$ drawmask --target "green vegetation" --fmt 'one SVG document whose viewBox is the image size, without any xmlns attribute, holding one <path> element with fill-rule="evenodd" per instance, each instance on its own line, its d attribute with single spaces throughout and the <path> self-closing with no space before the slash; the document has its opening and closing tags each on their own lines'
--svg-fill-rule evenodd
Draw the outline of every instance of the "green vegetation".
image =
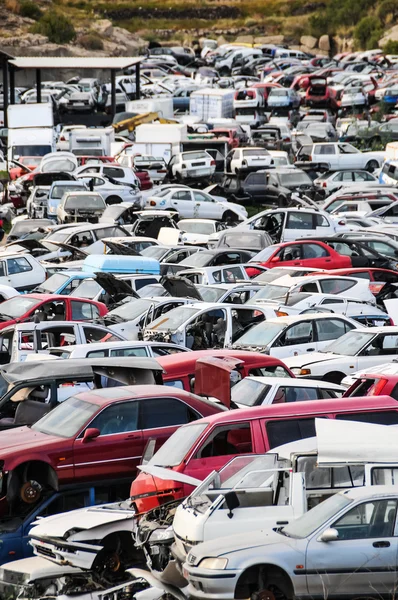
<svg viewBox="0 0 398 600">
<path fill-rule="evenodd" d="M 20 5 L 19 12 L 21 16 L 26 17 L 33 19 L 37 21 L 41 18 L 43 13 L 40 8 L 36 3 L 31 0 L 21 0 Z"/>
<path fill-rule="evenodd" d="M 95 32 L 90 32 L 82 36 L 78 39 L 78 43 L 83 47 L 88 50 L 103 50 L 104 46 L 103 42 L 100 36 Z"/>
<path fill-rule="evenodd" d="M 362 18 L 354 29 L 354 38 L 359 48 L 364 49 L 372 49 L 377 47 L 378 41 L 382 36 L 383 32 L 380 21 L 376 16 L 368 16 Z"/>
<path fill-rule="evenodd" d="M 76 37 L 76 32 L 72 20 L 67 16 L 57 10 L 49 9 L 33 27 L 32 30 L 34 33 L 38 33 L 48 37 L 50 42 L 58 44 L 65 44 L 73 41 Z"/>
</svg>

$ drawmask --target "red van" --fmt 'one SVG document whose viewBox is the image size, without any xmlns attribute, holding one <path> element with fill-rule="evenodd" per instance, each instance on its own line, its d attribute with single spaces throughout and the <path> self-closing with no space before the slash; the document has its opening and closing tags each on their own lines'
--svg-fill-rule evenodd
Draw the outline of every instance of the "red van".
<svg viewBox="0 0 398 600">
<path fill-rule="evenodd" d="M 235 456 L 243 454 L 262 454 L 280 445 L 315 435 L 315 417 L 359 421 L 387 425 L 398 424 L 398 401 L 387 396 L 368 396 L 360 398 L 348 398 L 299 402 L 235 410 L 212 415 L 181 427 L 174 433 L 152 457 L 131 485 L 131 496 L 139 513 L 143 513 L 161 504 L 187 496 L 192 490 L 191 486 L 184 482 L 184 475 L 203 480 L 211 471 L 219 469 Z M 158 467 L 171 469 L 176 472 L 175 480 L 164 480 L 155 476 Z"/>
<path fill-rule="evenodd" d="M 164 385 L 170 386 L 185 390 L 190 392 L 194 391 L 194 386 L 196 364 L 198 360 L 213 357 L 222 359 L 235 358 L 241 365 L 239 371 L 242 378 L 250 375 L 259 376 L 295 377 L 291 370 L 279 359 L 256 352 L 222 349 L 216 350 L 212 349 L 208 349 L 157 357 L 157 361 L 164 370 L 163 377 Z M 218 383 L 217 379 L 219 375 L 216 370 L 214 376 L 215 377 L 214 384 Z M 203 392 L 195 390 L 198 394 Z"/>
</svg>

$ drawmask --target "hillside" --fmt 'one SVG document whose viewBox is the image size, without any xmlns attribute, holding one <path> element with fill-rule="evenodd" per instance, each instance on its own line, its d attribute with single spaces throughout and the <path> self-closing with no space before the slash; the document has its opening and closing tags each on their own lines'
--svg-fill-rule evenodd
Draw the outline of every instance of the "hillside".
<svg viewBox="0 0 398 600">
<path fill-rule="evenodd" d="M 109 43 L 123 46 L 123 30 L 130 41 L 140 40 L 137 47 L 145 40 L 189 42 L 203 36 L 216 38 L 221 36 L 227 41 L 243 35 L 250 41 L 259 38 L 271 41 L 274 36 L 284 36 L 274 40 L 311 48 L 317 47 L 315 39 L 328 34 L 332 40 L 332 50 L 367 49 L 378 47 L 379 41 L 393 27 L 390 38 L 398 41 L 398 26 L 394 28 L 398 15 L 398 0 L 309 0 L 203 0 L 199 3 L 195 0 L 132 0 L 101 1 L 95 2 L 90 0 L 0 0 L 0 10 L 6 17 L 0 25 L 0 45 L 5 46 L 18 46 L 20 41 L 27 35 L 30 42 L 26 46 L 33 45 L 29 35 L 44 36 L 38 45 L 45 45 L 46 41 L 62 44 L 70 42 L 83 49 L 117 53 L 117 48 L 109 47 Z M 114 28 L 120 39 L 109 36 L 109 26 Z"/>
</svg>

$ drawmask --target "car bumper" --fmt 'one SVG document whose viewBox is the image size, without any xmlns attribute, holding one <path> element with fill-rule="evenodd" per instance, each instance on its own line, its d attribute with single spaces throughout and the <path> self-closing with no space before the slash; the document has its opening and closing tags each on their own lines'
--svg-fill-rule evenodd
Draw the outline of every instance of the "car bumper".
<svg viewBox="0 0 398 600">
<path fill-rule="evenodd" d="M 98 553 L 103 548 L 100 546 L 93 546 L 88 544 L 68 543 L 62 540 L 57 540 L 31 539 L 31 544 L 33 547 L 35 555 L 45 558 L 59 565 L 64 565 L 76 567 L 83 569 L 91 569 Z"/>
<path fill-rule="evenodd" d="M 206 167 L 200 168 L 202 167 L 198 167 L 198 168 L 187 169 L 183 169 L 181 172 L 183 178 L 200 177 L 209 177 L 214 173 L 214 169 Z"/>
<path fill-rule="evenodd" d="M 217 570 L 201 569 L 190 567 L 185 563 L 183 569 L 183 574 L 189 585 L 185 589 L 186 595 L 191 598 L 195 598 L 199 600 L 234 600 L 236 584 L 242 571 L 230 570 Z"/>
</svg>

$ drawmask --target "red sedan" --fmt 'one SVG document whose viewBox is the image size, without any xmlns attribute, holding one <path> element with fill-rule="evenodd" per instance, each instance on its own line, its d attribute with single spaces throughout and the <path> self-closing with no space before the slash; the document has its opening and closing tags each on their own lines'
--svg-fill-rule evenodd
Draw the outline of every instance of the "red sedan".
<svg viewBox="0 0 398 600">
<path fill-rule="evenodd" d="M 373 294 L 377 295 L 386 283 L 398 283 L 398 272 L 392 270 L 379 268 L 343 268 L 337 269 L 327 270 L 329 275 L 350 276 L 363 279 L 368 279 L 370 282 L 369 287 Z M 319 273 L 311 273 L 311 275 L 315 275 Z M 318 274 L 325 274 L 323 271 Z"/>
<path fill-rule="evenodd" d="M 134 477 L 148 440 L 155 439 L 159 448 L 179 426 L 222 411 L 222 407 L 182 390 L 165 386 L 137 385 L 97 390 L 76 395 L 66 400 L 30 427 L 23 427 L 1 432 L 1 469 L 0 488 L 1 496 L 6 496 L 8 503 L 19 497 L 27 503 L 35 502 L 40 496 L 43 489 L 57 489 L 59 484 L 76 483 L 84 481 L 125 477 Z"/>
<path fill-rule="evenodd" d="M 32 293 L 15 296 L 1 303 L 0 316 L 0 331 L 7 326 L 36 319 L 40 321 L 88 321 L 105 315 L 108 311 L 107 307 L 103 303 L 85 299 L 73 298 L 69 296 L 46 294 L 38 294 Z"/>
<path fill-rule="evenodd" d="M 304 240 L 282 243 L 267 247 L 254 257 L 250 262 L 257 263 L 263 267 L 269 268 L 285 266 L 287 267 L 296 266 L 300 266 L 323 269 L 331 269 L 348 268 L 352 266 L 351 258 L 339 254 L 328 245 L 320 241 Z M 247 268 L 247 272 L 250 277 L 254 275 L 256 270 Z"/>
</svg>

